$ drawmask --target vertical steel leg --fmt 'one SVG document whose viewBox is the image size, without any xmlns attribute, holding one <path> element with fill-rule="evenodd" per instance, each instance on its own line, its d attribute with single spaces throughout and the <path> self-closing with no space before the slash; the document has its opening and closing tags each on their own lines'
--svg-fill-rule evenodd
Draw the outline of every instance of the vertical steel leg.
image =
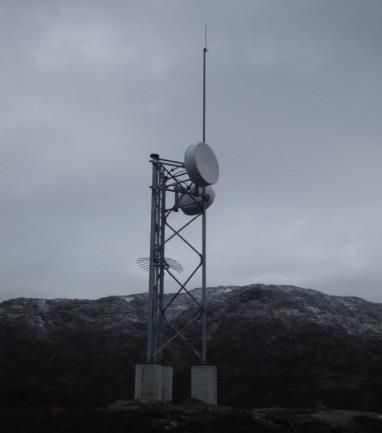
<svg viewBox="0 0 382 433">
<path fill-rule="evenodd" d="M 155 320 L 154 318 L 155 312 L 155 252 L 157 208 L 158 184 L 158 156 L 153 155 L 152 168 L 152 185 L 151 220 L 150 252 L 149 286 L 148 322 L 148 330 L 147 351 L 146 362 L 148 363 L 152 361 L 153 346 L 155 339 L 155 330 L 154 332 Z"/>
<path fill-rule="evenodd" d="M 203 203 L 202 226 L 202 360 L 202 364 L 206 364 L 207 360 L 207 302 L 206 273 L 207 269 L 206 268 L 206 219 L 205 196 L 205 188 L 203 188 Z"/>
<path fill-rule="evenodd" d="M 160 182 L 161 188 L 160 192 L 161 202 L 159 213 L 160 213 L 160 234 L 159 238 L 160 256 L 160 262 L 159 289 L 158 316 L 158 324 L 157 343 L 156 352 L 162 346 L 163 342 L 163 323 L 164 307 L 163 303 L 164 289 L 165 261 L 165 235 L 166 211 L 165 213 L 166 205 L 166 179 L 163 167 L 160 173 Z M 158 356 L 159 363 L 163 362 L 162 361 L 163 356 L 163 351 L 159 351 Z"/>
</svg>

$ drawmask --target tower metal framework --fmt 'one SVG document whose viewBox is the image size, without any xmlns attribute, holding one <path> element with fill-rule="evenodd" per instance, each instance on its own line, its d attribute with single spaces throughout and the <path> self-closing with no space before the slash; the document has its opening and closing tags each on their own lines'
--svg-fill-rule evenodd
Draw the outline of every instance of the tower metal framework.
<svg viewBox="0 0 382 433">
<path fill-rule="evenodd" d="M 207 196 L 205 187 L 196 188 L 191 180 L 183 162 L 160 158 L 158 154 L 151 154 L 152 173 L 151 230 L 149 268 L 149 292 L 147 352 L 146 363 L 161 363 L 164 349 L 170 345 L 176 338 L 182 339 L 191 349 L 202 365 L 207 363 L 207 304 L 206 281 L 206 210 Z M 186 277 L 183 282 L 176 276 L 165 255 L 165 249 L 169 242 L 177 238 L 181 240 L 185 246 L 193 251 L 199 257 L 199 262 Z M 194 306 L 191 316 L 179 329 L 176 324 L 177 320 L 168 320 L 167 313 L 171 306 L 181 293 L 185 294 L 191 299 Z M 176 229 L 170 218 L 179 208 L 179 204 L 186 195 L 200 210 L 180 227 Z M 183 230 L 201 217 L 201 251 L 192 244 L 184 235 Z M 197 321 L 201 322 L 201 349 L 196 349 L 187 338 L 185 332 Z M 187 286 L 197 272 L 201 271 L 202 283 L 200 300 L 193 294 Z M 177 291 L 165 297 L 164 293 L 165 275 L 176 283 Z M 169 205 L 168 194 L 173 196 L 173 204 Z M 188 310 L 184 310 L 176 319 L 180 319 Z M 171 335 L 164 333 L 165 329 L 171 331 Z"/>
</svg>

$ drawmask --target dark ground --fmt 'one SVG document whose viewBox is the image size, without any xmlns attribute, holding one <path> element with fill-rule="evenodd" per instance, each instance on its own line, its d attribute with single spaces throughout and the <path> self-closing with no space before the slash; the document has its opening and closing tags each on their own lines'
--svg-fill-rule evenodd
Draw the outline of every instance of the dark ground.
<svg viewBox="0 0 382 433">
<path fill-rule="evenodd" d="M 220 406 L 216 407 L 207 405 L 197 401 L 188 401 L 180 403 L 147 403 L 128 401 L 118 401 L 108 406 L 96 408 L 65 408 L 60 406 L 26 407 L 22 408 L 10 407 L 0 409 L 0 423 L 2 433 L 129 433 L 158 433 L 171 432 L 194 433 L 285 433 L 289 432 L 298 433 L 382 433 L 382 415 L 366 412 L 295 409 L 272 408 L 249 410 L 240 410 Z"/>
</svg>

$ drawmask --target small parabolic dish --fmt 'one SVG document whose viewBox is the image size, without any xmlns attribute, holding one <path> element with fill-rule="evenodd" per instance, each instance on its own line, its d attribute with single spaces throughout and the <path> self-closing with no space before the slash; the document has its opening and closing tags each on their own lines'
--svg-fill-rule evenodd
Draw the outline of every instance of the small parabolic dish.
<svg viewBox="0 0 382 433">
<path fill-rule="evenodd" d="M 197 215 L 202 213 L 203 207 L 203 193 L 202 188 L 195 187 L 193 184 L 192 190 L 188 192 L 180 193 L 180 197 L 177 206 L 187 215 Z M 206 186 L 205 189 L 205 201 L 204 206 L 206 210 L 214 201 L 215 197 L 215 192 L 212 186 Z"/>
<path fill-rule="evenodd" d="M 205 143 L 200 143 L 188 146 L 185 153 L 184 165 L 189 176 L 196 186 L 202 187 L 214 184 L 217 182 L 219 175 L 219 168 L 217 159 L 211 147 Z"/>
</svg>

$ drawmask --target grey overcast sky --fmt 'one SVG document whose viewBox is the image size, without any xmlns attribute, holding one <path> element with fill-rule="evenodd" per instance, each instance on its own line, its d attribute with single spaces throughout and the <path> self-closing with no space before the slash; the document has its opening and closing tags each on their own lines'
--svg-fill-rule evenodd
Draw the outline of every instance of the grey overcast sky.
<svg viewBox="0 0 382 433">
<path fill-rule="evenodd" d="M 218 156 L 221 171 L 215 203 L 208 212 L 208 285 L 237 285 L 255 283 L 292 284 L 321 290 L 330 294 L 347 295 L 382 302 L 382 194 L 382 0 L 253 0 L 249 1 L 113 0 L 2 0 L 0 7 L 0 207 L 0 299 L 19 297 L 67 297 L 88 298 L 147 291 L 147 275 L 137 267 L 135 258 L 148 255 L 151 166 L 148 162 L 150 152 L 158 152 L 164 157 L 182 160 L 186 146 L 201 140 L 201 72 L 204 23 L 209 27 L 207 126 L 207 140 Z M 170 256 L 187 265 L 190 260 L 177 245 Z"/>
</svg>

